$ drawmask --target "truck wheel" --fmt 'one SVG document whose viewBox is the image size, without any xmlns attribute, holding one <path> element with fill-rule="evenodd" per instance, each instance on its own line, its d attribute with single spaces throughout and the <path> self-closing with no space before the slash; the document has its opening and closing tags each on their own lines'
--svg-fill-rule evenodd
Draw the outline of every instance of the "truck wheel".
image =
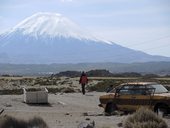
<svg viewBox="0 0 170 128">
<path fill-rule="evenodd" d="M 158 106 L 156 110 L 158 116 L 163 117 L 165 116 L 167 112 L 166 108 L 162 106 Z"/>
<path fill-rule="evenodd" d="M 112 103 L 107 103 L 105 110 L 105 115 L 111 115 L 116 109 L 116 105 Z"/>
</svg>

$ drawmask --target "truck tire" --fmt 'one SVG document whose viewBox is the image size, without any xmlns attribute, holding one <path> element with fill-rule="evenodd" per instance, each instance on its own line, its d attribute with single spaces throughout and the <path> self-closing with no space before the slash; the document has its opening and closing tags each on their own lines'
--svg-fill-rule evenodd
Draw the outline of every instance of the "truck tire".
<svg viewBox="0 0 170 128">
<path fill-rule="evenodd" d="M 167 110 L 165 106 L 159 106 L 156 108 L 156 112 L 158 116 L 163 117 L 167 114 Z"/>
<path fill-rule="evenodd" d="M 110 116 L 108 115 L 112 115 L 112 114 L 116 109 L 116 105 L 111 102 L 109 103 L 107 103 L 105 110 L 105 115 Z"/>
</svg>

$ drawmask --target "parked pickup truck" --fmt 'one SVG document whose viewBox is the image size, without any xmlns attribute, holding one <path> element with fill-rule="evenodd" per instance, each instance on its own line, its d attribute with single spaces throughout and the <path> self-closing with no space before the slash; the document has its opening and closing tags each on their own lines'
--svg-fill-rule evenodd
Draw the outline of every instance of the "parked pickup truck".
<svg viewBox="0 0 170 128">
<path fill-rule="evenodd" d="M 100 102 L 99 106 L 104 108 L 105 113 L 110 114 L 112 114 L 115 110 L 119 110 L 127 112 L 135 111 L 140 107 L 142 106 L 148 108 L 161 115 L 162 116 L 163 116 L 170 113 L 170 93 L 163 85 L 153 82 L 132 82 L 130 83 L 125 83 L 118 86 L 105 95 L 101 96 L 100 96 L 99 100 Z"/>
</svg>

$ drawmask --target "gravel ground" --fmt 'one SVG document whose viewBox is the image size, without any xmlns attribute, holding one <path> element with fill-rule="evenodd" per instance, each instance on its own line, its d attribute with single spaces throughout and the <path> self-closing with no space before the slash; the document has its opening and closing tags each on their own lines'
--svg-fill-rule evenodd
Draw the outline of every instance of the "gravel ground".
<svg viewBox="0 0 170 128">
<path fill-rule="evenodd" d="M 85 95 L 83 95 L 80 93 L 67 93 L 61 94 L 59 93 L 55 95 L 53 94 L 49 94 L 49 104 L 47 105 L 30 105 L 23 103 L 23 95 L 1 95 L 0 98 L 0 110 L 4 109 L 4 111 L 0 116 L 9 115 L 10 115 L 17 118 L 27 120 L 34 117 L 35 116 L 42 117 L 48 125 L 51 128 L 77 128 L 78 124 L 82 122 L 90 122 L 95 121 L 96 128 L 118 128 L 118 124 L 122 122 L 126 119 L 127 116 L 121 116 L 117 115 L 113 116 L 104 116 L 103 113 L 103 109 L 98 107 L 99 102 L 98 100 L 100 95 L 101 95 L 105 94 L 103 93 L 92 92 Z M 167 122 L 170 127 L 170 119 L 165 119 Z"/>
</svg>

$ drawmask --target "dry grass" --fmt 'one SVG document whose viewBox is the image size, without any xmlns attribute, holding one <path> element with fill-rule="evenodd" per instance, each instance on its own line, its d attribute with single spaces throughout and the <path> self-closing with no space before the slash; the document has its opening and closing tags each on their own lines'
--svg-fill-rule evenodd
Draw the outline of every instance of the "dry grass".
<svg viewBox="0 0 170 128">
<path fill-rule="evenodd" d="M 14 89 L 8 90 L 10 89 L 3 89 L 5 90 L 0 90 L 0 95 L 14 95 L 19 94 L 17 95 L 23 94 L 23 89 Z"/>
<path fill-rule="evenodd" d="M 63 89 L 62 87 L 61 92 L 68 93 L 75 93 L 76 92 L 74 88 L 66 87 L 64 88 Z"/>
<path fill-rule="evenodd" d="M 0 77 L 0 95 L 11 94 L 23 94 L 22 87 L 28 87 L 30 88 L 35 86 L 40 87 L 38 86 L 48 87 L 50 93 L 63 92 L 77 92 L 75 89 L 79 88 L 78 81 L 79 81 L 79 77 L 74 78 L 56 77 Z M 107 90 L 108 86 L 112 85 L 115 87 L 120 84 L 123 83 L 137 81 L 152 81 L 151 79 L 147 80 L 144 80 L 140 77 L 88 77 L 89 79 L 89 84 L 86 86 L 88 91 L 95 91 L 102 92 Z M 166 86 L 169 91 L 170 89 L 170 78 L 166 77 L 168 78 L 156 78 L 152 79 L 153 82 L 154 81 L 157 82 Z M 60 87 L 67 88 L 65 89 L 60 89 L 62 88 Z M 72 88 L 74 89 L 67 89 L 68 88 L 66 87 Z"/>
<path fill-rule="evenodd" d="M 167 124 L 165 122 L 162 118 L 158 116 L 153 112 L 152 111 L 145 108 L 140 108 L 137 112 L 132 115 L 128 117 L 124 123 L 124 128 L 168 128 Z"/>
<path fill-rule="evenodd" d="M 46 124 L 42 118 L 38 117 L 34 117 L 34 118 L 27 121 L 22 120 L 14 118 L 15 117 L 6 116 L 5 117 L 1 117 L 0 120 L 0 128 L 48 128 L 47 124 Z"/>
</svg>

